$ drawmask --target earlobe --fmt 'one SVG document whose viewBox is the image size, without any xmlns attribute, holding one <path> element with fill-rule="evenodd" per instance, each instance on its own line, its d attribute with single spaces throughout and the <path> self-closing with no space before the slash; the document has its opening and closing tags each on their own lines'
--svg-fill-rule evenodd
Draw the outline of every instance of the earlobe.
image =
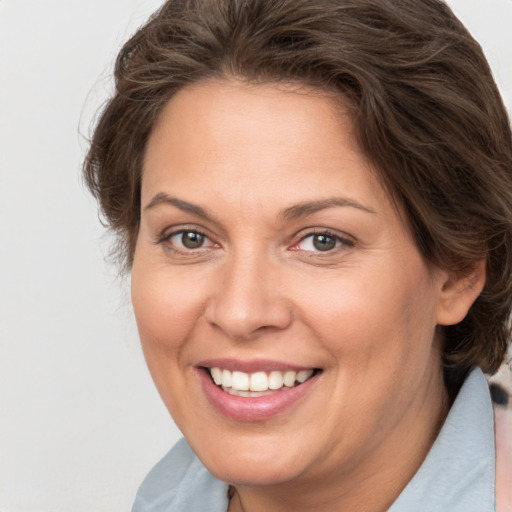
<svg viewBox="0 0 512 512">
<path fill-rule="evenodd" d="M 486 276 L 486 263 L 484 259 L 475 264 L 472 270 L 468 273 L 463 273 L 448 272 L 440 290 L 440 299 L 438 304 L 437 321 L 438 325 L 453 325 L 462 321 L 467 314 L 470 308 L 481 292 L 485 284 Z"/>
</svg>

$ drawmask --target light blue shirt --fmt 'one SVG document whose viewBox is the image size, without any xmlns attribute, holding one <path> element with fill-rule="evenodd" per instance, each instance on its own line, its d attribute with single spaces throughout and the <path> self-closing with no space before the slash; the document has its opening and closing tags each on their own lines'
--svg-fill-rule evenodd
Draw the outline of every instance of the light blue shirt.
<svg viewBox="0 0 512 512">
<path fill-rule="evenodd" d="M 451 409 L 440 433 L 420 468 L 391 507 L 388 512 L 495 512 L 495 455 L 493 410 L 486 380 L 480 369 L 475 368 L 467 377 Z M 183 438 L 172 449 L 150 472 L 139 489 L 131 512 L 226 512 L 228 505 L 228 486 L 211 475 L 191 450 Z"/>
</svg>

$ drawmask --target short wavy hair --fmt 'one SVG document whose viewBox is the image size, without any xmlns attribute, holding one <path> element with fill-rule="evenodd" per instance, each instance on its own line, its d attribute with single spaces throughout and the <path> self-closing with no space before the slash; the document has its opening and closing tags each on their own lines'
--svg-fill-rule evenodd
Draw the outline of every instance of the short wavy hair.
<svg viewBox="0 0 512 512">
<path fill-rule="evenodd" d="M 505 356 L 510 337 L 510 316 L 512 296 L 512 139 L 509 120 L 482 49 L 442 0 L 171 0 L 166 2 L 122 48 L 115 65 L 115 93 L 106 105 L 95 128 L 84 167 L 85 181 L 98 200 L 106 223 L 117 233 L 117 248 L 126 271 L 131 267 L 139 227 L 141 175 L 147 140 L 164 105 L 182 88 L 201 81 L 233 77 L 251 83 L 299 83 L 336 94 L 350 109 L 358 141 L 393 201 L 405 214 L 417 247 L 428 264 L 463 273 L 485 258 L 487 277 L 485 287 L 462 323 L 443 328 L 444 362 L 463 372 L 476 364 L 489 373 L 495 372 Z"/>
</svg>

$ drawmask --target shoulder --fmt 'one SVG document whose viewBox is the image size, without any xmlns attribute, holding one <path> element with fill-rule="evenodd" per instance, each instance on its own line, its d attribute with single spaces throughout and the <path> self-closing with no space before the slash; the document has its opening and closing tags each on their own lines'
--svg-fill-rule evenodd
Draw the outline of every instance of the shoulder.
<svg viewBox="0 0 512 512">
<path fill-rule="evenodd" d="M 213 512 L 225 512 L 228 503 L 227 492 L 228 486 L 211 475 L 198 459 L 185 440 L 181 439 L 152 469 L 142 483 L 138 491 L 133 505 L 132 512 L 180 512 L 184 510 L 191 512 L 209 510 Z"/>
</svg>

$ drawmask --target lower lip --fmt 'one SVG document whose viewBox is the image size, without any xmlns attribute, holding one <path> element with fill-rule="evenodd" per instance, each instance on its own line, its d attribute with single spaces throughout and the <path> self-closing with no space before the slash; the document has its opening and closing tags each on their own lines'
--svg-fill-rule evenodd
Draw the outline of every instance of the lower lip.
<svg viewBox="0 0 512 512">
<path fill-rule="evenodd" d="M 237 420 L 250 422 L 267 420 L 284 412 L 295 404 L 307 394 L 318 379 L 319 374 L 315 374 L 303 383 L 293 388 L 258 397 L 243 397 L 231 395 L 225 392 L 212 381 L 206 370 L 199 368 L 197 370 L 204 391 L 209 401 L 217 411 L 227 417 Z"/>
</svg>

